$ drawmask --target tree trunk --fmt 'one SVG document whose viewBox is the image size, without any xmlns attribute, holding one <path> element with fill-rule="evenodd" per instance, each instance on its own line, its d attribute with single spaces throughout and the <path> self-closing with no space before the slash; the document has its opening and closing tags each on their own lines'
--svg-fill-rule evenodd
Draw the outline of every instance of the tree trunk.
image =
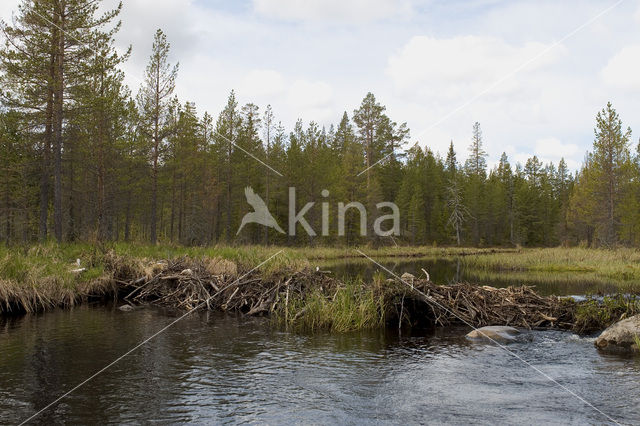
<svg viewBox="0 0 640 426">
<path fill-rule="evenodd" d="M 228 153 L 227 178 L 227 189 L 226 212 L 226 233 L 225 238 L 227 242 L 231 241 L 231 221 L 232 201 L 231 199 L 232 191 L 231 181 L 232 177 L 232 166 L 231 162 L 232 148 L 231 144 L 229 143 Z"/>
<path fill-rule="evenodd" d="M 269 202 L 270 198 L 270 170 L 266 170 L 266 199 L 265 201 L 268 209 L 270 206 Z M 266 160 L 266 164 L 269 164 L 270 144 L 270 131 L 269 124 L 268 122 L 267 131 L 267 143 Z M 265 245 L 269 245 L 269 228 L 264 226 L 264 241 L 263 239 Z"/>
<path fill-rule="evenodd" d="M 176 179 L 175 164 L 174 169 L 172 175 L 172 191 L 171 202 L 170 225 L 170 241 L 174 243 L 174 234 L 175 212 L 175 203 L 176 183 Z"/>
<path fill-rule="evenodd" d="M 75 202 L 73 194 L 74 194 L 74 182 L 75 174 L 74 167 L 72 159 L 69 164 L 69 172 L 68 170 L 69 178 L 68 198 L 69 212 L 68 222 L 67 239 L 70 241 L 74 240 L 79 232 L 76 228 L 76 217 L 75 210 L 74 206 Z"/>
<path fill-rule="evenodd" d="M 125 222 L 124 239 L 127 243 L 130 239 L 130 234 L 131 212 L 131 192 L 130 188 L 127 192 L 127 198 L 125 210 Z"/>
<path fill-rule="evenodd" d="M 8 246 L 10 242 L 11 230 L 11 210 L 10 187 L 10 182 L 8 178 L 6 179 L 5 198 L 5 228 L 5 237 L 6 245 Z"/>
<path fill-rule="evenodd" d="M 106 174 L 105 159 L 106 155 L 105 150 L 105 133 L 106 127 L 104 99 L 104 70 L 102 70 L 100 77 L 100 97 L 102 102 L 98 107 L 98 130 L 97 134 L 98 156 L 98 209 L 97 232 L 98 238 L 101 242 L 105 238 L 106 234 L 105 217 L 105 207 L 106 201 L 105 186 Z"/>
<path fill-rule="evenodd" d="M 54 233 L 58 242 L 62 242 L 62 136 L 63 114 L 64 90 L 64 47 L 65 38 L 63 30 L 55 30 L 55 44 L 56 58 L 54 68 L 53 120 L 53 137 L 54 159 Z M 65 29 L 65 25 L 62 4 L 56 12 L 57 28 Z"/>
<path fill-rule="evenodd" d="M 43 144 L 43 148 L 42 165 L 40 187 L 40 207 L 39 230 L 39 238 L 42 242 L 46 241 L 48 234 L 48 218 L 49 202 L 50 184 L 51 162 L 52 133 L 53 113 L 53 84 L 54 76 L 55 54 L 51 55 L 49 74 L 52 81 L 49 84 L 47 96 L 47 103 L 45 113 L 45 130 Z"/>
</svg>

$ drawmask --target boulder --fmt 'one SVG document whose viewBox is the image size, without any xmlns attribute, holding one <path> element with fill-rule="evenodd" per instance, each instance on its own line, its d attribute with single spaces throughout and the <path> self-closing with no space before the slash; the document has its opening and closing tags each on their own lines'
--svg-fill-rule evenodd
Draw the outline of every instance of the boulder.
<svg viewBox="0 0 640 426">
<path fill-rule="evenodd" d="M 474 330 L 467 335 L 468 338 L 473 339 L 477 339 L 494 340 L 500 342 L 506 342 L 514 340 L 516 338 L 514 336 L 520 333 L 517 329 L 512 327 L 506 326 L 487 326 Z"/>
<path fill-rule="evenodd" d="M 636 342 L 636 337 L 640 337 L 640 314 L 618 322 L 602 332 L 595 342 L 596 347 L 602 350 L 609 351 L 636 352 L 640 352 L 640 349 Z"/>
</svg>

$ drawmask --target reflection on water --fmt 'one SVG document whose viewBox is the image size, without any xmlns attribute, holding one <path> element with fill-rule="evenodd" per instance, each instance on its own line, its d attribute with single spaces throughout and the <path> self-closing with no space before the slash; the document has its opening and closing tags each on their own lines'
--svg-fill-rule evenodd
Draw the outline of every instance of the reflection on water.
<svg viewBox="0 0 640 426">
<path fill-rule="evenodd" d="M 151 422 L 233 423 L 244 422 L 289 423 L 531 423 L 604 423 L 608 420 L 497 347 L 473 343 L 464 339 L 465 329 L 426 331 L 411 335 L 388 331 L 335 335 L 329 334 L 301 335 L 275 331 L 266 320 L 228 317 L 200 312 L 184 320 L 71 395 L 36 421 L 40 424 L 80 424 Z M 101 368 L 174 319 L 170 314 L 147 307 L 127 314 L 110 308 L 84 308 L 0 321 L 0 417 L 3 423 L 19 422 Z M 603 356 L 596 351 L 591 340 L 560 332 L 525 332 L 508 348 L 585 398 L 607 414 L 624 423 L 640 423 L 640 359 Z"/>
<path fill-rule="evenodd" d="M 517 286 L 522 285 L 534 286 L 539 294 L 560 296 L 594 294 L 612 294 L 621 291 L 621 287 L 618 283 L 601 281 L 588 274 L 555 272 L 551 273 L 509 272 L 496 273 L 476 270 L 465 266 L 463 259 L 450 259 L 382 258 L 377 260 L 383 266 L 399 276 L 406 272 L 419 276 L 424 277 L 423 269 L 428 272 L 432 281 L 438 284 L 448 284 L 462 282 L 499 287 Z M 385 278 L 391 278 L 390 274 L 366 259 L 348 259 L 339 261 L 326 261 L 318 262 L 319 267 L 339 277 L 352 277 L 359 276 L 368 280 L 377 272 L 381 272 Z M 624 292 L 630 292 L 629 288 L 624 287 Z"/>
</svg>

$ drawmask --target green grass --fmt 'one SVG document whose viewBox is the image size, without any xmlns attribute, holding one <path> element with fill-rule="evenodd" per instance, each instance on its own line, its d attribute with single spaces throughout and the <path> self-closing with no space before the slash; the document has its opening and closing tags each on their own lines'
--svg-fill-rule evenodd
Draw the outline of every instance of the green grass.
<svg viewBox="0 0 640 426">
<path fill-rule="evenodd" d="M 274 319 L 280 326 L 298 331 L 312 331 L 326 330 L 336 332 L 345 332 L 359 330 L 380 328 L 384 326 L 388 304 L 382 285 L 382 281 L 376 281 L 371 285 L 366 285 L 362 281 L 354 280 L 334 290 L 315 289 L 311 292 L 303 296 L 292 295 L 290 299 L 281 302 L 276 312 Z"/>
<path fill-rule="evenodd" d="M 512 272 L 553 273 L 565 273 L 588 274 L 595 280 L 618 282 L 631 281 L 640 281 L 640 250 L 626 248 L 612 249 L 558 248 L 547 248 L 545 249 L 522 249 L 516 252 L 510 252 L 490 253 L 485 255 L 464 257 L 462 261 L 467 266 L 477 271 Z"/>
<path fill-rule="evenodd" d="M 16 247 L 12 248 L 0 247 L 0 311 L 24 310 L 31 312 L 58 306 L 71 306 L 76 302 L 81 294 L 103 294 L 111 284 L 105 277 L 104 265 L 102 261 L 102 255 L 94 248 L 89 245 L 65 245 L 46 244 L 29 247 Z M 74 261 L 80 257 L 84 272 L 80 273 L 72 272 L 78 268 Z"/>
<path fill-rule="evenodd" d="M 595 300 L 590 300 L 585 303 L 578 305 L 575 315 L 574 331 L 582 334 L 602 330 L 611 325 L 625 318 L 640 314 L 640 300 L 634 297 L 628 298 L 621 295 L 611 297 L 605 297 L 602 303 Z"/>
<path fill-rule="evenodd" d="M 222 258 L 235 262 L 241 271 L 250 269 L 282 250 L 280 254 L 272 259 L 260 269 L 265 273 L 276 272 L 289 268 L 298 269 L 317 261 L 337 259 L 365 259 L 353 248 L 291 248 L 258 246 L 238 247 L 221 246 L 207 247 L 188 247 L 165 245 L 158 246 L 118 243 L 93 245 L 84 243 L 60 245 L 50 243 L 28 247 L 0 247 L 0 280 L 31 286 L 53 281 L 63 286 L 72 288 L 80 282 L 99 278 L 104 271 L 104 253 L 111 251 L 124 258 L 152 261 L 187 256 L 195 259 L 208 258 Z M 377 259 L 387 257 L 460 258 L 468 271 L 477 276 L 503 278 L 511 274 L 516 279 L 541 277 L 545 282 L 564 281 L 572 278 L 594 282 L 622 284 L 640 282 L 640 251 L 633 249 L 604 250 L 600 249 L 562 248 L 506 250 L 424 247 L 385 247 L 376 249 L 366 247 L 361 249 L 366 254 Z M 76 259 L 80 259 L 87 271 L 78 275 L 70 272 Z"/>
<path fill-rule="evenodd" d="M 117 243 L 92 245 L 85 243 L 59 245 L 50 243 L 24 247 L 0 248 L 0 281 L 33 287 L 53 282 L 65 288 L 73 288 L 80 283 L 99 278 L 104 274 L 104 253 L 111 251 L 123 258 L 144 261 L 160 260 L 186 256 L 196 259 L 209 258 L 221 258 L 236 262 L 240 271 L 247 271 L 282 250 L 280 254 L 261 267 L 261 271 L 266 274 L 307 267 L 312 262 L 336 259 L 365 259 L 353 248 L 289 248 L 256 246 L 234 247 L 224 246 L 202 247 L 189 247 L 165 245 L 148 245 Z M 485 278 L 494 276 L 498 279 L 512 276 L 515 285 L 519 281 L 535 281 L 536 277 L 548 282 L 565 282 L 571 279 L 620 285 L 640 283 L 640 251 L 633 249 L 605 250 L 601 249 L 563 248 L 507 250 L 424 247 L 401 247 L 365 248 L 360 249 L 366 254 L 377 259 L 387 257 L 460 258 L 470 274 Z M 71 273 L 76 259 L 80 259 L 87 271 L 81 274 Z"/>
<path fill-rule="evenodd" d="M 291 268 L 298 269 L 309 265 L 310 260 L 357 258 L 363 258 L 354 248 L 297 248 L 254 246 L 233 247 L 227 246 L 199 247 L 190 247 L 166 245 L 149 245 L 118 243 L 110 243 L 93 245 L 85 243 L 63 244 L 48 243 L 25 247 L 0 248 L 0 278 L 30 285 L 36 285 L 43 281 L 52 279 L 71 287 L 78 283 L 78 278 L 90 279 L 97 277 L 102 266 L 104 253 L 112 251 L 119 256 L 132 259 L 149 260 L 161 260 L 185 256 L 196 259 L 207 258 L 223 258 L 237 263 L 241 270 L 249 270 L 279 252 L 283 251 L 261 268 L 265 273 Z M 473 253 L 487 253 L 491 251 L 479 249 L 419 247 L 388 247 L 373 249 L 365 247 L 361 250 L 371 257 L 452 257 L 469 255 Z M 79 276 L 70 272 L 76 259 L 81 259 L 82 266 L 90 269 Z"/>
<path fill-rule="evenodd" d="M 323 247 L 291 248 L 256 246 L 233 247 L 227 246 L 193 247 L 115 243 L 97 244 L 80 243 L 64 244 L 47 243 L 30 246 L 6 247 L 0 245 L 0 306 L 8 299 L 20 297 L 26 292 L 33 298 L 47 301 L 54 306 L 57 300 L 67 301 L 94 284 L 106 285 L 110 279 L 107 253 L 115 254 L 118 261 L 127 263 L 136 273 L 148 271 L 155 261 L 186 256 L 195 259 L 220 258 L 234 262 L 239 273 L 249 271 L 277 253 L 282 252 L 259 268 L 264 277 L 315 265 L 325 260 L 367 261 L 353 248 L 327 248 Z M 444 258 L 461 259 L 469 275 L 500 280 L 509 279 L 516 285 L 538 279 L 550 283 L 571 280 L 616 284 L 621 291 L 633 291 L 633 285 L 640 282 L 640 251 L 633 249 L 604 250 L 600 249 L 566 248 L 503 250 L 460 248 L 418 247 L 401 247 L 361 248 L 363 252 L 376 259 L 396 257 L 433 259 Z M 313 329 L 322 328 L 345 330 L 372 326 L 380 321 L 381 303 L 380 295 L 372 290 L 363 291 L 355 284 L 350 284 L 328 300 L 326 294 L 317 293 L 302 301 L 292 301 L 292 312 L 297 312 L 295 303 L 302 302 L 310 307 L 298 319 L 305 327 Z M 80 259 L 85 272 L 73 273 L 76 259 Z"/>
</svg>

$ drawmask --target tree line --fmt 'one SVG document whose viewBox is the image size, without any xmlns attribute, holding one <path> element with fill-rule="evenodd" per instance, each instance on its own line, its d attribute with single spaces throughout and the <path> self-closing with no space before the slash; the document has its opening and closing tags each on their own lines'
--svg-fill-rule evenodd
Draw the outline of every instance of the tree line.
<svg viewBox="0 0 640 426">
<path fill-rule="evenodd" d="M 118 54 L 114 41 L 122 5 L 101 14 L 99 0 L 40 0 L 21 2 L 12 22 L 0 25 L 5 41 L 0 52 L 0 238 L 7 243 L 40 241 L 109 240 L 195 244 L 363 244 L 515 245 L 536 246 L 583 244 L 591 246 L 636 245 L 640 243 L 640 154 L 630 149 L 631 135 L 610 103 L 597 114 L 593 148 L 579 171 L 572 174 L 565 162 L 543 164 L 536 156 L 512 167 L 505 153 L 495 167 L 488 169 L 480 123 L 472 125 L 468 159 L 461 165 L 452 144 L 444 157 L 427 147 L 407 146 L 411 135 L 406 124 L 393 121 L 372 93 L 368 93 L 357 108 L 328 128 L 300 120 L 287 132 L 269 105 L 262 111 L 254 104 L 239 105 L 233 90 L 219 115 L 199 114 L 193 102 L 181 102 L 174 94 L 179 67 L 169 61 L 170 44 L 161 29 L 156 32 L 143 84 L 135 94 L 125 85 L 120 65 L 128 59 L 131 49 Z M 350 208 L 345 219 L 346 236 L 338 238 L 334 222 L 328 236 L 309 235 L 302 229 L 289 236 L 254 224 L 237 233 L 242 216 L 250 210 L 243 193 L 247 186 L 259 193 L 278 222 L 286 225 L 290 211 L 290 187 L 296 187 L 296 212 L 308 202 L 324 202 L 333 210 L 338 202 L 360 201 L 371 214 L 379 202 L 394 201 L 401 210 L 400 236 L 384 238 L 362 235 L 360 211 Z M 307 211 L 305 218 L 314 229 L 322 228 L 320 206 Z M 371 227 L 374 217 L 367 217 L 366 227 Z"/>
</svg>

